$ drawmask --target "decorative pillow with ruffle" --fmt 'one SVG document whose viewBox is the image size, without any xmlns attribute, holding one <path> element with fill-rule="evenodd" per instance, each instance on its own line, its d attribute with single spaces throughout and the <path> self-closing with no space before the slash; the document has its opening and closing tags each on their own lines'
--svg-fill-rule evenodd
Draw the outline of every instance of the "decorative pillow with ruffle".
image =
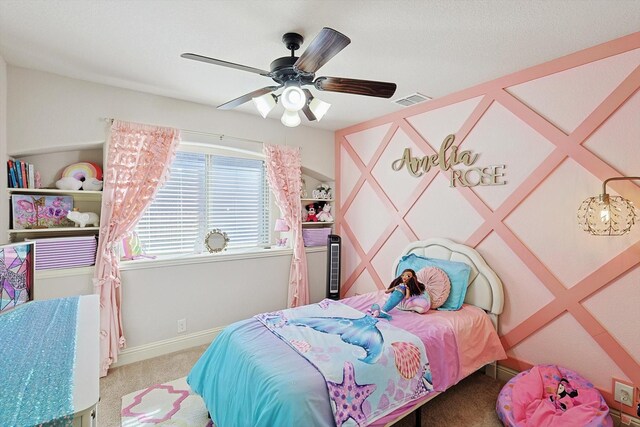
<svg viewBox="0 0 640 427">
<path fill-rule="evenodd" d="M 436 267 L 425 267 L 416 272 L 416 277 L 419 282 L 423 283 L 430 297 L 431 303 L 431 309 L 435 309 L 443 305 L 449 296 L 451 288 L 450 280 L 447 274 L 443 270 Z"/>
</svg>

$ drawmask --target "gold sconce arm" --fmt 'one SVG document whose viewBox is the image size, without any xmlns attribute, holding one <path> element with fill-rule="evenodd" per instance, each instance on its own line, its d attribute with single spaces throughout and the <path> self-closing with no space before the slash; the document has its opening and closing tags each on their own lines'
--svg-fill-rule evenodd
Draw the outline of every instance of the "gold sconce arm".
<svg viewBox="0 0 640 427">
<path fill-rule="evenodd" d="M 607 179 L 603 182 L 602 191 L 602 195 L 607 194 L 606 191 L 606 186 L 608 182 L 616 180 L 640 180 L 640 177 L 613 177 Z"/>
</svg>

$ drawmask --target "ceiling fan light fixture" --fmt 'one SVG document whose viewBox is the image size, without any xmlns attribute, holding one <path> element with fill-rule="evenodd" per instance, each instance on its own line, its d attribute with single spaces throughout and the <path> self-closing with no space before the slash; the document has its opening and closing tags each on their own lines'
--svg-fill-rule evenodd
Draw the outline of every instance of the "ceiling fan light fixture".
<svg viewBox="0 0 640 427">
<path fill-rule="evenodd" d="M 314 115 L 319 122 L 322 118 L 328 111 L 331 106 L 331 104 L 314 97 L 309 101 L 309 108 Z"/>
<path fill-rule="evenodd" d="M 301 122 L 301 120 L 297 111 L 294 111 L 286 109 L 285 110 L 281 118 L 281 123 L 286 126 L 289 127 L 294 127 L 298 126 Z"/>
<path fill-rule="evenodd" d="M 288 82 L 285 86 L 285 88 L 280 97 L 281 102 L 285 109 L 287 110 L 296 112 L 302 109 L 305 105 L 307 101 L 304 93 L 300 86 L 298 82 Z"/>
<path fill-rule="evenodd" d="M 261 96 L 252 98 L 252 102 L 253 101 L 256 108 L 263 118 L 266 118 L 270 111 L 274 108 L 277 103 L 277 99 L 272 93 L 268 93 Z"/>
</svg>

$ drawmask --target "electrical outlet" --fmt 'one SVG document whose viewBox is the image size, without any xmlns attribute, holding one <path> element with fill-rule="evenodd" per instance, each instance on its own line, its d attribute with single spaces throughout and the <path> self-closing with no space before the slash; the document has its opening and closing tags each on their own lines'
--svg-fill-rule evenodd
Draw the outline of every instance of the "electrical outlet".
<svg viewBox="0 0 640 427">
<path fill-rule="evenodd" d="M 187 323 L 186 319 L 179 319 L 177 322 L 177 331 L 178 333 L 182 333 L 186 332 L 187 328 Z"/>
<path fill-rule="evenodd" d="M 634 391 L 632 386 L 616 381 L 615 380 L 614 396 L 614 400 L 628 406 L 633 407 L 633 395 Z"/>
</svg>

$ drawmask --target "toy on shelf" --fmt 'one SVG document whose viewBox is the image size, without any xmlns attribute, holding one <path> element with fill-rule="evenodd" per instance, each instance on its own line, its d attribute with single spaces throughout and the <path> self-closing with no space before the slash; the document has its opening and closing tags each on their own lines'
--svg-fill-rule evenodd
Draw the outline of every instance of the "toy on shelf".
<svg viewBox="0 0 640 427">
<path fill-rule="evenodd" d="M 97 164 L 92 162 L 79 162 L 67 166 L 63 169 L 61 179 L 56 182 L 56 187 L 65 190 L 77 190 L 81 189 L 89 191 L 97 191 L 101 190 L 103 185 L 102 178 L 103 175 L 101 167 Z"/>
<path fill-rule="evenodd" d="M 308 222 L 318 222 L 318 217 L 317 219 L 315 204 L 311 203 L 312 204 L 307 205 L 307 216 L 305 221 Z"/>
<path fill-rule="evenodd" d="M 316 214 L 318 222 L 331 222 L 333 221 L 333 217 L 331 213 L 331 207 L 330 203 L 326 202 L 325 202 L 321 209 L 320 207 L 320 212 Z"/>
<path fill-rule="evenodd" d="M 312 193 L 314 199 L 321 199 L 323 200 L 332 198 L 332 191 L 330 187 L 326 184 L 320 183 Z"/>
<path fill-rule="evenodd" d="M 71 176 L 83 182 L 86 178 L 95 178 L 102 181 L 102 171 L 101 167 L 97 164 L 92 162 L 79 162 L 71 164 L 64 168 L 62 172 L 62 177 L 67 177 Z"/>
<path fill-rule="evenodd" d="M 99 226 L 99 217 L 96 213 L 90 212 L 79 212 L 76 208 L 72 211 L 68 212 L 67 218 L 74 222 L 76 227 L 84 228 L 87 224 L 91 224 L 96 227 Z"/>
</svg>

